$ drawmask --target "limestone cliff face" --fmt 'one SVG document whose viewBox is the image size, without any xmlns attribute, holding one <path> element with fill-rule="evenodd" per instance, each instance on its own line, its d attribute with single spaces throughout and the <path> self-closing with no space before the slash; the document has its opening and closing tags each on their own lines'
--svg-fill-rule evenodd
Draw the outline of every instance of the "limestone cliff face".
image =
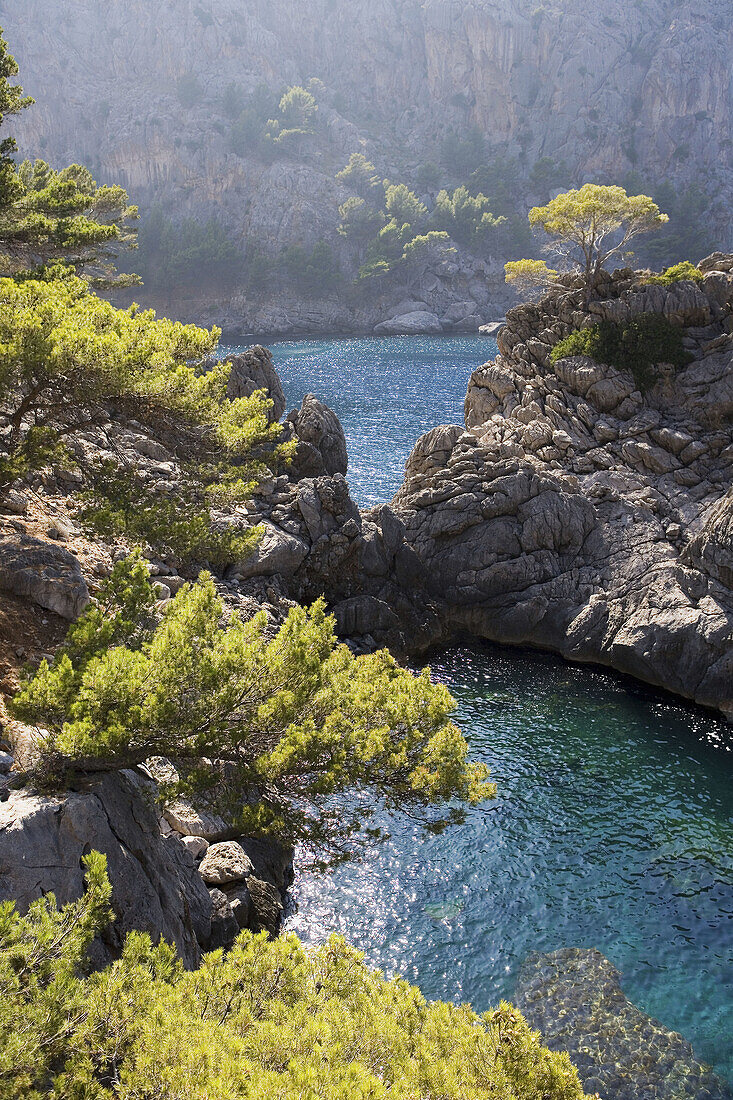
<svg viewBox="0 0 733 1100">
<path fill-rule="evenodd" d="M 721 244 L 731 244 L 733 101 L 730 78 L 733 36 L 728 0 L 610 0 L 594 8 L 579 0 L 369 0 L 155 0 L 65 0 L 5 0 L 0 18 L 21 67 L 24 85 L 39 101 L 16 125 L 23 153 L 62 163 L 82 159 L 104 178 L 122 181 L 142 205 L 158 199 L 178 213 L 216 213 L 231 229 L 235 241 L 260 237 L 271 248 L 335 237 L 336 207 L 347 195 L 332 178 L 351 152 L 364 149 L 385 174 L 398 178 L 434 156 L 435 144 L 448 129 L 479 125 L 491 146 L 522 157 L 528 167 L 544 155 L 565 161 L 576 180 L 639 171 L 644 179 L 701 183 L 713 197 Z M 263 81 L 275 87 L 319 77 L 332 95 L 320 112 L 329 136 L 329 149 L 299 163 L 281 159 L 270 165 L 231 152 L 220 97 L 230 82 L 250 91 Z M 194 74 L 204 91 L 197 105 L 184 109 L 177 94 L 177 82 Z"/>
</svg>

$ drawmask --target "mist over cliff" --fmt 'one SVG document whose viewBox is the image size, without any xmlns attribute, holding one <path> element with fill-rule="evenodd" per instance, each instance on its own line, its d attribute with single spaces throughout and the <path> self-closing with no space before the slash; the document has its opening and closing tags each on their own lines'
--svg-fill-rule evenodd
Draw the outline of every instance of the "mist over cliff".
<svg viewBox="0 0 733 1100">
<path fill-rule="evenodd" d="M 21 67 L 24 86 L 39 102 L 15 127 L 23 156 L 41 156 L 58 165 L 76 161 L 89 164 L 100 179 L 123 182 L 145 218 L 157 204 L 166 219 L 213 219 L 224 231 L 245 266 L 206 291 L 182 277 L 174 298 L 204 317 L 242 325 L 279 324 L 272 302 L 279 302 L 285 331 L 290 301 L 304 298 L 275 275 L 258 321 L 253 256 L 274 257 L 293 245 L 308 249 L 325 240 L 342 273 L 321 296 L 354 311 L 364 303 L 346 300 L 357 261 L 337 232 L 338 208 L 352 192 L 333 178 L 354 151 L 366 154 L 383 177 L 415 188 L 421 196 L 465 182 L 482 164 L 514 166 L 503 191 L 511 193 L 514 210 L 503 209 L 496 171 L 477 180 L 501 214 L 522 214 L 529 203 L 545 201 L 559 188 L 589 181 L 633 183 L 660 195 L 660 204 L 679 202 L 692 224 L 679 247 L 695 248 L 695 211 L 700 221 L 700 252 L 731 244 L 732 79 L 733 33 L 728 0 L 615 0 L 593 7 L 580 0 L 369 0 L 147 0 L 3 0 L 0 19 Z M 283 89 L 310 82 L 318 101 L 318 132 L 314 140 L 264 154 L 245 126 L 237 140 L 235 90 L 243 107 L 263 88 L 272 94 L 273 110 Z M 483 281 L 491 290 L 476 308 L 488 314 L 501 300 L 501 266 L 512 246 L 505 241 L 483 251 L 483 268 L 464 264 L 462 247 L 448 297 L 472 297 L 470 283 Z M 339 325 L 338 317 L 311 304 L 312 324 Z M 434 291 L 420 284 L 421 298 Z"/>
</svg>

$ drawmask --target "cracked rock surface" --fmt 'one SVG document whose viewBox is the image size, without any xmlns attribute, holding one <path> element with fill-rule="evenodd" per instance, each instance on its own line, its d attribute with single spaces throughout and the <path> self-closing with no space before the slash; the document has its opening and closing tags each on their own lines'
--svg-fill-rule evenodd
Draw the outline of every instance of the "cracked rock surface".
<svg viewBox="0 0 733 1100">
<path fill-rule="evenodd" d="M 334 597 L 337 615 L 354 631 L 414 652 L 462 631 L 493 641 L 549 648 L 575 661 L 601 663 L 733 716 L 733 257 L 717 254 L 702 262 L 704 281 L 645 286 L 638 273 L 626 270 L 602 277 L 589 313 L 583 310 L 581 291 L 569 275 L 539 303 L 513 308 L 498 336 L 499 356 L 472 374 L 465 403 L 465 424 L 436 427 L 418 441 L 407 461 L 404 483 L 389 506 L 361 516 L 360 589 L 350 591 L 348 604 Z M 692 362 L 677 371 L 662 362 L 655 367 L 653 385 L 642 394 L 631 373 L 579 356 L 550 362 L 552 348 L 574 329 L 601 319 L 622 320 L 639 313 L 661 313 L 680 328 Z M 390 609 L 400 622 L 389 623 Z"/>
</svg>

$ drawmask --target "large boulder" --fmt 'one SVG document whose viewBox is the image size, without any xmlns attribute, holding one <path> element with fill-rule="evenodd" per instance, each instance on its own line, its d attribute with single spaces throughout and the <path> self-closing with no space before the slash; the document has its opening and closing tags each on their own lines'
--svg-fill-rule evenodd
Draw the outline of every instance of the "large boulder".
<svg viewBox="0 0 733 1100">
<path fill-rule="evenodd" d="M 657 1100 L 733 1100 L 731 1088 L 697 1059 L 689 1042 L 634 1006 L 623 994 L 620 972 L 597 950 L 566 948 L 547 954 L 534 953 L 526 960 L 519 974 L 514 1002 L 532 1028 L 539 1030 L 544 1044 L 552 1051 L 566 1051 L 577 1069 L 586 1094 L 598 1093 L 606 1100 L 628 1100 L 632 1097 L 653 1097 Z"/>
<path fill-rule="evenodd" d="M 273 405 L 268 415 L 271 422 L 281 419 L 286 409 L 286 402 L 280 379 L 275 369 L 271 352 L 261 345 L 255 345 L 244 352 L 227 358 L 226 363 L 231 364 L 231 373 L 229 378 L 227 392 L 230 399 L 250 396 L 256 391 L 265 390 Z"/>
<path fill-rule="evenodd" d="M 0 807 L 0 901 L 14 901 L 23 913 L 34 900 L 53 892 L 61 906 L 79 897 L 84 889 L 82 857 L 92 849 L 106 854 L 115 919 L 95 945 L 92 958 L 101 965 L 118 954 L 128 931 L 139 930 L 174 944 L 186 967 L 198 965 L 202 946 L 210 940 L 212 902 L 190 854 L 178 839 L 161 837 L 155 801 L 156 785 L 138 772 L 129 771 L 103 777 L 85 790 L 71 791 L 59 797 L 47 797 L 15 790 Z"/>
<path fill-rule="evenodd" d="M 374 335 L 403 335 L 440 334 L 443 330 L 439 317 L 434 313 L 424 310 L 419 310 L 391 318 L 375 326 Z"/>
<path fill-rule="evenodd" d="M 289 534 L 272 523 L 265 523 L 263 535 L 254 553 L 235 567 L 234 573 L 242 578 L 279 575 L 292 576 L 308 556 L 308 544 L 296 535 Z"/>
<path fill-rule="evenodd" d="M 348 454 L 344 431 L 336 413 L 310 393 L 303 398 L 300 409 L 292 411 L 287 418 L 300 444 L 294 464 L 300 477 L 316 477 L 326 474 L 346 474 L 348 466 Z"/>
<path fill-rule="evenodd" d="M 19 597 L 24 597 L 70 621 L 77 619 L 89 602 L 89 591 L 78 560 L 72 553 L 58 545 L 25 535 L 14 535 L 0 539 L 0 589 Z"/>
</svg>

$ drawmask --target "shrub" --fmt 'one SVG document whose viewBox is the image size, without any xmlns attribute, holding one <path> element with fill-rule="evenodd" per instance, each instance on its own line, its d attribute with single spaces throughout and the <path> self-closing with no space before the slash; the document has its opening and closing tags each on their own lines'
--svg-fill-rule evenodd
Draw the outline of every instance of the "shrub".
<svg viewBox="0 0 733 1100">
<path fill-rule="evenodd" d="M 646 313 L 638 315 L 622 323 L 606 321 L 575 331 L 555 346 L 551 354 L 551 362 L 575 355 L 585 355 L 600 363 L 605 363 L 632 374 L 639 389 L 644 392 L 653 385 L 655 379 L 654 366 L 662 362 L 670 363 L 678 369 L 691 362 L 692 357 L 683 346 L 681 330 L 675 327 L 661 314 Z"/>
<path fill-rule="evenodd" d="M 567 1055 L 547 1051 L 516 1010 L 506 1003 L 479 1016 L 466 1006 L 427 1002 L 416 988 L 365 967 L 362 955 L 336 936 L 317 949 L 306 950 L 292 934 L 271 942 L 244 932 L 229 953 L 214 952 L 193 972 L 184 971 L 168 944 L 153 945 L 146 934 L 129 933 L 119 961 L 88 976 L 86 953 L 93 934 L 103 929 L 108 919 L 110 890 L 103 857 L 93 852 L 85 860 L 88 888 L 83 898 L 59 910 L 52 896 L 35 902 L 24 918 L 7 904 L 0 913 L 0 1095 L 38 1100 L 43 1094 L 82 1100 L 112 1100 L 120 1096 L 168 1100 L 186 1097 L 271 1100 L 333 1100 L 433 1098 L 451 1100 L 583 1100 L 583 1090 Z"/>
<path fill-rule="evenodd" d="M 337 641 L 321 600 L 309 610 L 295 607 L 273 639 L 264 612 L 243 623 L 235 614 L 223 625 L 224 609 L 208 576 L 181 590 L 156 626 L 151 617 L 152 591 L 142 562 L 134 558 L 117 564 L 99 599 L 70 629 L 67 640 L 51 665 L 44 663 L 11 703 L 14 715 L 50 731 L 36 782 L 44 788 L 63 788 L 74 771 L 111 771 L 139 764 L 152 756 L 165 756 L 177 767 L 180 779 L 168 793 L 204 795 L 208 803 L 247 835 L 267 834 L 291 843 L 297 841 L 329 856 L 344 856 L 352 846 L 380 835 L 368 825 L 378 805 L 407 814 L 435 830 L 463 817 L 459 803 L 474 803 L 494 793 L 482 765 L 467 763 L 467 743 L 450 719 L 455 704 L 445 687 L 432 684 L 427 670 L 418 676 L 400 668 L 386 650 L 358 658 Z"/>
<path fill-rule="evenodd" d="M 203 98 L 203 88 L 197 76 L 192 73 L 186 73 L 179 78 L 176 84 L 176 91 L 179 101 L 183 107 L 189 109 L 196 105 Z"/>
<path fill-rule="evenodd" d="M 654 284 L 658 285 L 669 286 L 681 281 L 689 281 L 702 282 L 704 275 L 702 271 L 689 261 L 682 261 L 665 269 L 661 274 L 648 277 L 643 281 L 647 284 Z"/>
<path fill-rule="evenodd" d="M 136 468 L 120 463 L 96 466 L 79 451 L 73 458 L 84 465 L 91 487 L 86 518 L 106 534 L 124 534 L 150 543 L 155 549 L 195 556 L 207 545 L 214 557 L 217 544 L 228 561 L 235 552 L 229 531 L 217 537 L 209 517 L 209 505 L 241 502 L 268 466 L 290 453 L 276 445 L 280 426 L 268 424 L 268 403 L 261 394 L 228 401 L 227 385 L 231 368 L 221 362 L 204 371 L 192 364 L 213 352 L 220 333 L 155 318 L 153 311 L 120 310 L 95 295 L 83 280 L 70 276 L 43 282 L 0 280 L 0 397 L 6 424 L 0 431 L 0 489 L 44 465 L 72 461 L 63 441 L 108 420 L 110 408 L 145 423 L 183 457 L 177 491 L 163 501 L 144 484 Z M 245 534 L 239 550 L 252 539 Z"/>
</svg>

